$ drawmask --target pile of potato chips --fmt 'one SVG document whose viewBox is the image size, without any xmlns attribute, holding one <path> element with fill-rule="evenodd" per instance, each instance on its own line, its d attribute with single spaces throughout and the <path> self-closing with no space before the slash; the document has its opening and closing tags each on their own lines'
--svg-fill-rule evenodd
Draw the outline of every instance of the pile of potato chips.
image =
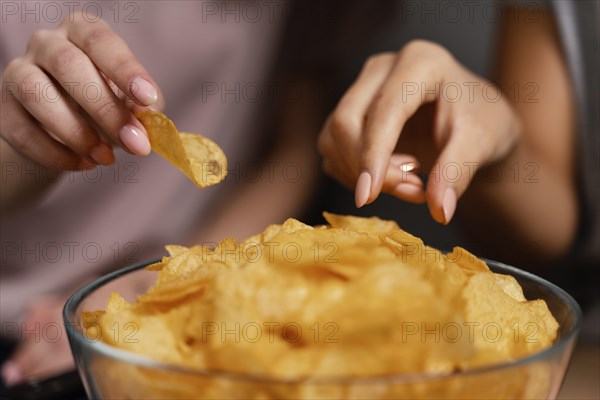
<svg viewBox="0 0 600 400">
<path fill-rule="evenodd" d="M 314 379 L 400 376 L 415 374 L 447 374 L 516 359 L 551 346 L 559 327 L 543 300 L 526 300 L 518 283 L 513 277 L 492 273 L 485 263 L 460 247 L 445 255 L 402 230 L 393 221 L 324 214 L 329 226 L 310 227 L 292 218 L 240 243 L 228 238 L 213 248 L 206 246 L 166 246 L 170 256 L 147 268 L 159 272 L 155 285 L 131 304 L 113 292 L 104 311 L 83 313 L 87 335 L 128 351 L 171 364 L 207 371 L 220 371 L 254 377 L 251 381 L 184 375 L 173 378 L 178 384 L 157 384 L 166 378 L 155 371 L 124 365 L 110 385 L 127 375 L 128 396 L 277 398 L 282 397 L 332 398 L 441 397 L 468 393 L 479 398 L 492 386 L 480 379 L 467 386 L 453 379 L 432 384 L 396 385 L 376 380 L 369 385 L 312 385 Z M 488 393 L 491 398 L 526 394 L 525 382 L 544 380 L 548 371 L 541 369 L 502 377 L 496 374 L 490 382 L 504 379 L 509 391 Z M 267 383 L 271 380 L 294 383 L 286 384 Z"/>
</svg>

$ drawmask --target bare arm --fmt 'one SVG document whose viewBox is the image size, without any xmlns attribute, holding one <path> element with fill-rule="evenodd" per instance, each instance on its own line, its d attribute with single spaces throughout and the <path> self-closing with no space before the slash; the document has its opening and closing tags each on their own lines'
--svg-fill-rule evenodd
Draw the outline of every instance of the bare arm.
<svg viewBox="0 0 600 400">
<path fill-rule="evenodd" d="M 574 101 L 568 74 L 551 14 L 540 10 L 537 16 L 537 22 L 526 22 L 507 11 L 502 27 L 497 58 L 497 80 L 506 97 L 510 99 L 513 107 L 521 121 L 522 133 L 515 150 L 502 162 L 495 167 L 502 172 L 502 178 L 497 182 L 491 182 L 491 172 L 486 179 L 484 173 L 478 176 L 461 204 L 462 216 L 472 230 L 479 233 L 478 237 L 489 237 L 491 228 L 496 232 L 496 240 L 500 240 L 507 246 L 529 243 L 537 247 L 542 258 L 555 258 L 568 251 L 576 232 L 578 213 L 575 179 L 575 122 Z"/>
</svg>

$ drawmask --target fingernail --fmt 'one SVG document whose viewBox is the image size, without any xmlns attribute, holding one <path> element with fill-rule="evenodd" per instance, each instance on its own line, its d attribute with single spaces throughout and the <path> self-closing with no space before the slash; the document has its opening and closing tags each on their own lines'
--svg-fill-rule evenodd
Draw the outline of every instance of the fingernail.
<svg viewBox="0 0 600 400">
<path fill-rule="evenodd" d="M 138 128 L 132 125 L 125 125 L 118 134 L 120 138 L 130 152 L 136 155 L 144 156 L 149 154 L 151 150 L 150 142 L 145 134 Z"/>
<path fill-rule="evenodd" d="M 94 147 L 90 153 L 91 158 L 98 164 L 107 165 L 114 163 L 114 155 L 111 147 L 107 143 L 101 142 L 95 147 Z"/>
<path fill-rule="evenodd" d="M 442 208 L 444 216 L 444 224 L 448 224 L 453 216 L 456 208 L 456 192 L 451 188 L 447 188 L 444 193 L 442 204 Z"/>
<path fill-rule="evenodd" d="M 365 205 L 370 196 L 371 188 L 371 180 L 372 182 L 371 175 L 365 171 L 360 174 L 356 184 L 355 195 L 355 205 L 359 208 Z"/>
<path fill-rule="evenodd" d="M 11 361 L 7 361 L 2 367 L 0 374 L 1 374 L 6 386 L 12 386 L 16 384 L 22 380 L 22 375 L 21 371 L 19 367 L 15 362 Z"/>
<path fill-rule="evenodd" d="M 403 163 L 399 166 L 402 171 L 406 172 L 410 172 L 414 171 L 417 167 L 417 164 L 414 162 L 406 162 L 408 163 Z"/>
<path fill-rule="evenodd" d="M 133 79 L 130 85 L 130 90 L 132 94 L 138 101 L 147 106 L 156 103 L 158 99 L 158 94 L 157 90 L 152 83 L 145 79 L 141 77 L 137 77 Z"/>
</svg>

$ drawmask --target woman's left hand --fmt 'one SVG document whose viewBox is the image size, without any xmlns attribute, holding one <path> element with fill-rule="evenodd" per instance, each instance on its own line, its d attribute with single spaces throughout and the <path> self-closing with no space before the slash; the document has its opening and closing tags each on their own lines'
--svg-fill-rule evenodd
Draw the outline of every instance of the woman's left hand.
<svg viewBox="0 0 600 400">
<path fill-rule="evenodd" d="M 74 368 L 74 361 L 70 349 L 62 317 L 62 310 L 66 299 L 59 296 L 49 296 L 38 299 L 30 305 L 25 316 L 20 322 L 21 332 L 19 337 L 20 341 L 14 354 L 0 367 L 0 375 L 8 387 L 32 378 L 39 379 L 50 377 Z"/>
<path fill-rule="evenodd" d="M 385 53 L 372 56 L 365 64 L 357 80 L 345 94 L 327 121 L 319 137 L 318 148 L 323 157 L 325 171 L 347 186 L 354 188 L 357 208 L 374 201 L 382 191 L 408 201 L 419 203 L 427 202 L 432 216 L 438 222 L 447 224 L 453 216 L 457 201 L 468 187 L 476 170 L 489 163 L 498 161 L 507 156 L 519 141 L 521 126 L 519 119 L 498 88 L 466 69 L 444 48 L 435 43 L 419 40 L 409 43 L 396 53 Z M 429 173 L 426 189 L 414 171 L 421 154 L 406 154 L 397 143 L 408 121 L 425 104 L 432 104 L 434 108 L 431 124 L 434 151 L 437 157 Z M 449 165 L 459 169 L 449 178 L 441 174 Z M 429 132 L 418 132 L 414 137 L 422 137 Z"/>
</svg>

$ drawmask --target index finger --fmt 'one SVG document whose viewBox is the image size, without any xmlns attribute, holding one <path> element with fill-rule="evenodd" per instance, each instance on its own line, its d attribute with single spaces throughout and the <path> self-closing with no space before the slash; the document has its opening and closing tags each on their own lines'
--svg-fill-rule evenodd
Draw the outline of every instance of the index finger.
<svg viewBox="0 0 600 400">
<path fill-rule="evenodd" d="M 361 168 L 364 173 L 368 173 L 371 179 L 370 192 L 368 202 L 375 200 L 381 191 L 389 164 L 391 155 L 395 148 L 403 128 L 408 119 L 415 114 L 421 105 L 438 98 L 439 85 L 435 83 L 440 81 L 439 76 L 440 67 L 429 44 L 419 43 L 405 47 L 399 54 L 398 60 L 370 107 L 363 137 L 363 146 L 361 156 Z M 424 93 L 434 95 L 426 97 Z"/>
<path fill-rule="evenodd" d="M 155 104 L 159 98 L 158 86 L 148 72 L 138 60 L 123 39 L 110 28 L 107 23 L 101 20 L 94 22 L 89 22 L 78 16 L 74 16 L 66 22 L 67 38 L 86 54 L 100 71 L 116 84 L 118 88 L 136 103 L 142 106 L 149 106 Z"/>
</svg>

